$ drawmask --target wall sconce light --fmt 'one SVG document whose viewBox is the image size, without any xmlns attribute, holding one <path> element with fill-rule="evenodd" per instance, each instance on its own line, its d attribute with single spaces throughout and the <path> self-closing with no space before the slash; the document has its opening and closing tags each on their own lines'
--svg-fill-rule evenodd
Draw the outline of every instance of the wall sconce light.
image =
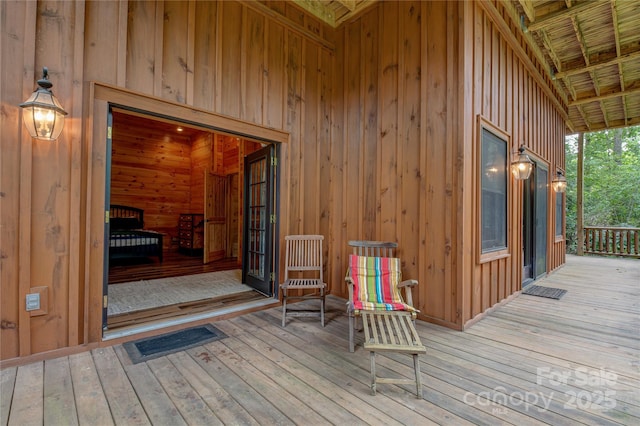
<svg viewBox="0 0 640 426">
<path fill-rule="evenodd" d="M 552 182 L 552 186 L 555 192 L 561 192 L 559 193 L 565 192 L 567 184 L 566 178 L 563 176 L 562 172 L 558 170 L 557 173 L 556 177 Z"/>
<path fill-rule="evenodd" d="M 32 138 L 53 141 L 57 139 L 63 129 L 65 116 L 67 113 L 50 90 L 53 85 L 48 78 L 48 69 L 44 66 L 42 79 L 37 81 L 38 87 L 26 101 L 18 106 L 24 108 L 23 115 L 23 121 Z"/>
<path fill-rule="evenodd" d="M 525 152 L 525 146 L 520 146 L 519 151 L 518 159 L 511 164 L 511 169 L 513 174 L 515 178 L 519 180 L 523 180 L 528 179 L 532 171 L 533 167 L 533 162 Z"/>
</svg>

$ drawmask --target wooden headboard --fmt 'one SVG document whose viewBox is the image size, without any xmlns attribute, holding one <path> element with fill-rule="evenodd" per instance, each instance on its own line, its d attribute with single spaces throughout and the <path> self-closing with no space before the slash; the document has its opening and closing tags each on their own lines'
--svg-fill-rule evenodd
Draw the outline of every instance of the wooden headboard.
<svg viewBox="0 0 640 426">
<path fill-rule="evenodd" d="M 144 211 L 145 210 L 129 206 L 115 205 L 111 205 L 109 214 L 110 228 L 112 230 L 120 230 L 143 229 L 144 225 Z"/>
</svg>

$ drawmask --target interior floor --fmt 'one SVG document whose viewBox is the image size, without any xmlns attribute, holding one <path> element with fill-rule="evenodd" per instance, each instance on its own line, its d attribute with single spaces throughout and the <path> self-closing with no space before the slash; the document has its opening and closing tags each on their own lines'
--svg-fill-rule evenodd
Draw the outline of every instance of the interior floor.
<svg viewBox="0 0 640 426">
<path fill-rule="evenodd" d="M 108 284 L 112 285 L 139 280 L 147 280 L 237 269 L 241 268 L 237 258 L 227 258 L 207 264 L 203 264 L 202 256 L 188 256 L 176 251 L 164 252 L 162 264 L 157 258 L 134 259 L 113 261 L 109 268 Z M 111 330 L 132 325 L 158 320 L 229 307 L 265 298 L 265 296 L 256 291 L 252 291 L 223 296 L 209 299 L 164 306 L 125 314 L 111 315 L 107 318 L 107 328 Z"/>
<path fill-rule="evenodd" d="M 143 279 L 148 280 L 153 279 L 204 273 L 236 269 L 241 267 L 236 257 L 228 258 L 204 264 L 202 256 L 188 256 L 176 251 L 165 251 L 163 255 L 163 261 L 161 264 L 157 258 L 129 259 L 120 259 L 112 262 L 109 268 L 108 284 L 114 284 L 139 280 Z"/>
</svg>

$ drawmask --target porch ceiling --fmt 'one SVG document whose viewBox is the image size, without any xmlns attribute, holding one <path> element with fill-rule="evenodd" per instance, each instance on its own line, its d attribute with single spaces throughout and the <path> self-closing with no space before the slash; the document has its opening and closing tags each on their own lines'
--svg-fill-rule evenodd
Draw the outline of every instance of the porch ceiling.
<svg viewBox="0 0 640 426">
<path fill-rule="evenodd" d="M 564 97 L 569 119 L 567 125 L 571 131 L 585 132 L 640 124 L 640 2 L 633 0 L 567 0 L 563 1 L 517 0 L 515 4 L 521 16 L 523 30 L 538 48 L 541 58 L 547 66 L 551 76 Z"/>
<path fill-rule="evenodd" d="M 512 0 L 511 3 L 521 18 L 521 26 L 529 43 L 546 68 L 560 94 L 568 116 L 567 125 L 570 132 L 585 132 L 640 124 L 640 2 L 633 0 Z M 337 27 L 379 1 L 377 0 L 294 0 L 297 4 L 332 26 Z"/>
<path fill-rule="evenodd" d="M 378 2 L 378 0 L 293 0 L 296 4 L 333 27 L 335 28 L 343 23 L 359 14 L 364 10 Z"/>
</svg>

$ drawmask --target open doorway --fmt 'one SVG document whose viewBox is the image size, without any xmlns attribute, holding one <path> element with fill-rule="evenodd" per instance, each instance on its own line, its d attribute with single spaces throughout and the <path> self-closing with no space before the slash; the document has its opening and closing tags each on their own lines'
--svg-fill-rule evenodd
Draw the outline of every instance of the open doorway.
<svg viewBox="0 0 640 426">
<path fill-rule="evenodd" d="M 270 295 L 261 288 L 259 293 L 243 280 L 245 266 L 242 255 L 244 219 L 245 157 L 272 145 L 267 143 L 185 122 L 113 106 L 110 110 L 110 127 L 107 149 L 108 160 L 105 199 L 105 206 L 110 215 L 105 232 L 105 272 L 104 294 L 107 301 L 103 315 L 103 328 L 112 329 L 180 315 L 223 307 Z M 273 246 L 271 240 L 264 247 Z"/>
</svg>

